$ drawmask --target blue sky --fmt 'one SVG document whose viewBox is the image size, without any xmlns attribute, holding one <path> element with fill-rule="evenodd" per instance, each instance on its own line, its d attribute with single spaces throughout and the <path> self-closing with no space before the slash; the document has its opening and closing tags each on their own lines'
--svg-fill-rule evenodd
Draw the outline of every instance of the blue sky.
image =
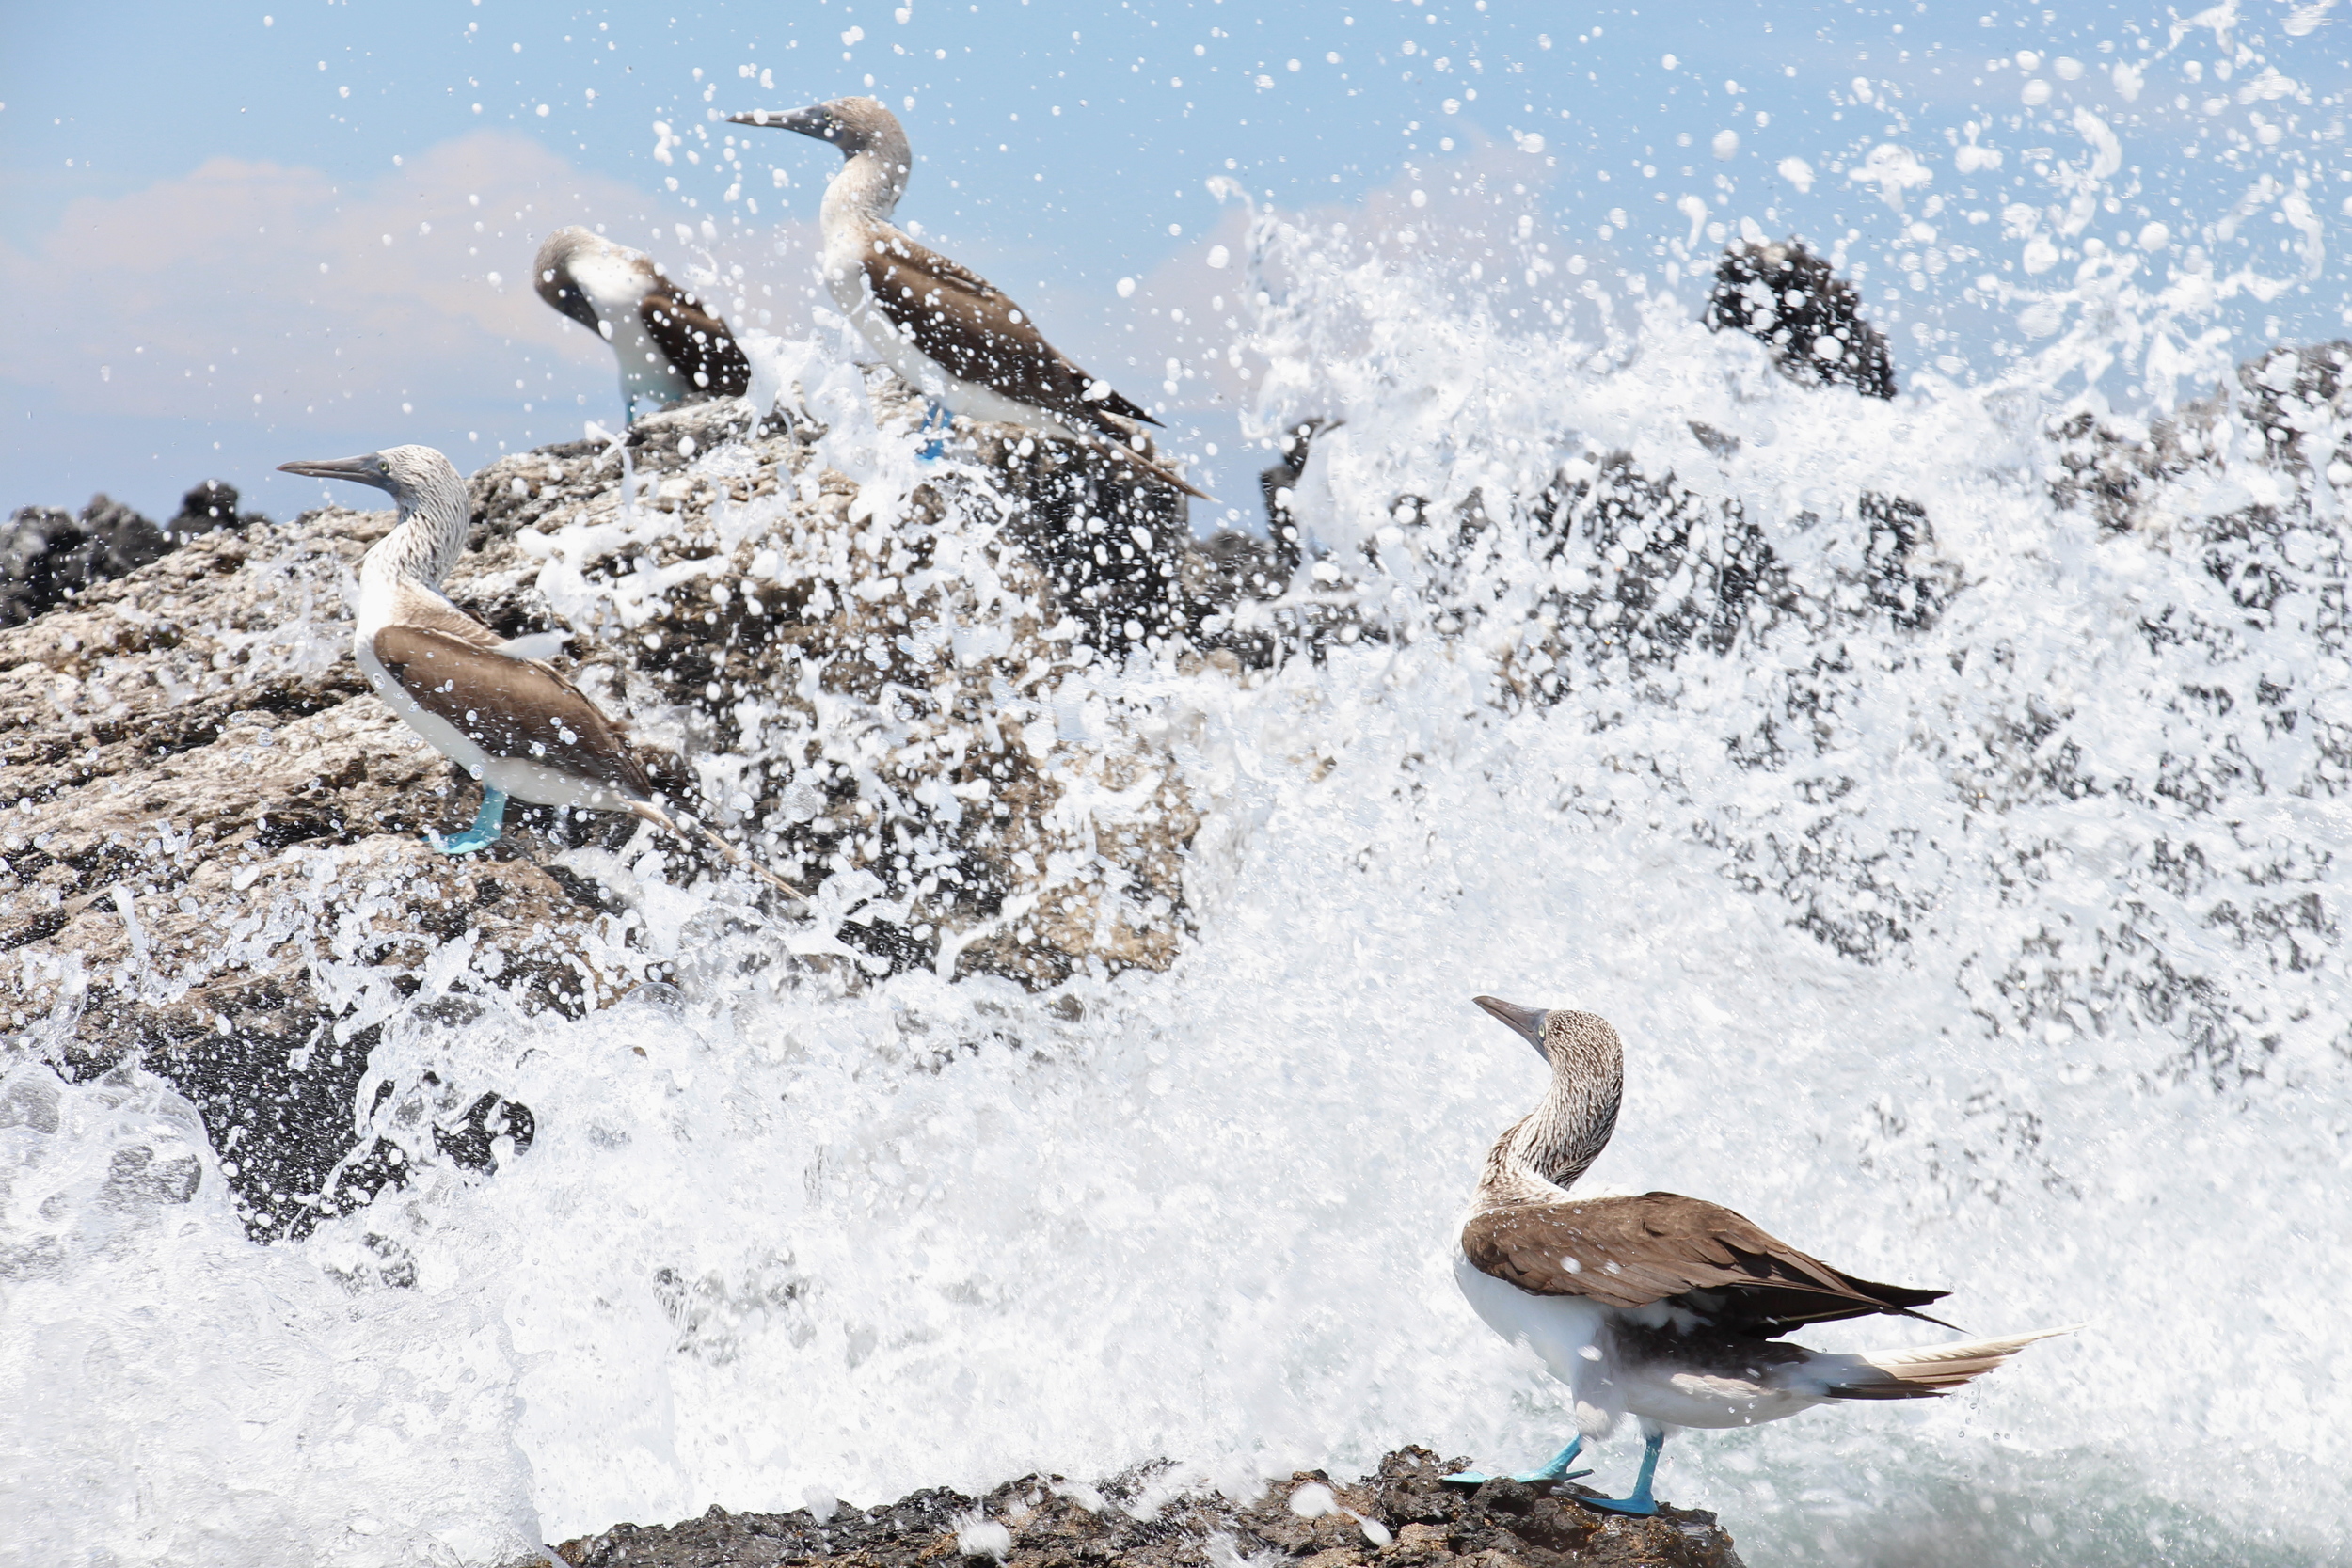
<svg viewBox="0 0 2352 1568">
<path fill-rule="evenodd" d="M 0 58 L 0 283 L 32 307 L 0 375 L 0 504 L 76 504 L 102 488 L 160 515 L 199 477 L 225 477 L 281 515 L 317 496 L 273 464 L 422 439 L 470 464 L 617 417 L 608 359 L 528 292 L 536 240 L 564 222 L 599 223 L 680 271 L 716 267 L 731 315 L 803 331 L 814 207 L 832 154 L 796 136 L 748 134 L 731 153 L 716 114 L 871 90 L 902 114 L 918 164 L 901 215 L 1025 302 L 1068 353 L 1165 414 L 1200 472 L 1228 499 L 1252 494 L 1238 414 L 1250 389 L 1157 313 L 1182 300 L 1198 325 L 1231 277 L 1207 265 L 1242 220 L 1210 187 L 1222 175 L 1283 213 L 1406 214 L 1414 192 L 1436 193 L 1422 243 L 1534 218 L 1536 233 L 1610 279 L 1622 268 L 1669 272 L 1694 311 L 1704 287 L 1688 267 L 1742 222 L 1842 247 L 1907 372 L 1992 376 L 2020 346 L 2021 292 L 2067 275 L 2089 245 L 2139 253 L 2157 278 L 2201 243 L 2220 267 L 2247 259 L 2280 284 L 2233 303 L 2235 341 L 2343 333 L 2347 24 L 2331 4 L 2242 0 L 2190 14 L 2142 5 L 1530 5 L 1493 0 L 1308 0 L 1307 4 L 881 0 L 595 9 L 514 0 L 389 5 L 257 0 L 232 7 L 17 8 Z M 2031 233 L 2004 211 L 2059 212 L 2094 156 L 2085 113 L 2122 149 L 2082 221 Z M 1187 355 L 1200 372 L 1167 394 L 1159 367 Z M 2142 395 L 2127 365 L 2100 389 L 2120 404 Z M 2019 265 L 2038 240 L 2058 259 L 2029 276 Z"/>
</svg>

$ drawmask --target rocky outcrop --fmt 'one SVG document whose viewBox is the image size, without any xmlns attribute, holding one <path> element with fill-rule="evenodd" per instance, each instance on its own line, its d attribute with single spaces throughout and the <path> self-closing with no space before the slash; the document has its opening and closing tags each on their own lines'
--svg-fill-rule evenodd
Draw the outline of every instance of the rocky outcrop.
<svg viewBox="0 0 2352 1568">
<path fill-rule="evenodd" d="M 452 597 L 501 632 L 568 631 L 568 672 L 609 710 L 626 715 L 673 796 L 816 896 L 807 919 L 763 912 L 753 888 L 723 863 L 613 817 L 522 809 L 490 852 L 453 861 L 421 838 L 469 819 L 480 793 L 369 694 L 349 655 L 348 591 L 359 558 L 393 517 L 329 507 L 283 525 L 240 519 L 0 635 L 0 1027 L 47 1039 L 53 1061 L 87 1075 L 137 1053 L 199 1107 L 257 1234 L 284 1235 L 403 1175 L 353 1139 L 354 1101 L 377 1028 L 415 1001 L 582 1011 L 691 968 L 718 932 L 764 932 L 763 956 L 827 986 L 913 966 L 1053 985 L 1077 971 L 1167 966 L 1186 931 L 1185 852 L 1203 808 L 1175 760 L 1187 714 L 1133 705 L 1108 670 L 1123 658 L 1194 662 L 1181 521 L 1131 505 L 1038 444 L 978 433 L 982 459 L 900 488 L 824 467 L 807 420 L 754 427 L 740 402 L 704 404 L 639 421 L 627 445 L 581 442 L 508 457 L 475 476 L 476 542 L 448 582 Z M 434 1102 L 433 1148 L 485 1164 L 501 1138 L 528 1143 L 524 1108 Z M 1151 540 L 1104 548 L 1104 510 Z M 1171 610 L 1147 626 L 1132 607 L 1149 598 Z M 654 888 L 694 894 L 650 914 Z"/>
<path fill-rule="evenodd" d="M 78 516 L 56 508 L 24 507 L 0 528 L 0 626 L 27 622 L 97 583 L 120 577 L 162 556 L 169 546 L 164 533 L 148 518 L 102 494 L 94 497 Z"/>
<path fill-rule="evenodd" d="M 209 480 L 185 494 L 180 514 L 161 528 L 131 508 L 100 493 L 76 515 L 56 508 L 23 507 L 0 529 L 0 626 L 18 625 L 43 613 L 98 583 L 120 578 L 154 561 L 192 535 L 239 522 L 235 488 Z M 244 522 L 265 521 L 257 515 L 246 515 Z"/>
<path fill-rule="evenodd" d="M 570 1568 L 764 1568 L 786 1563 L 815 1568 L 900 1568 L 985 1560 L 1013 1568 L 1197 1568 L 1287 1562 L 1305 1568 L 1740 1568 L 1732 1540 L 1709 1513 L 1664 1507 L 1657 1516 L 1637 1519 L 1582 1507 L 1574 1496 L 1597 1496 L 1571 1483 L 1534 1487 L 1500 1480 L 1470 1491 L 1438 1481 L 1464 1462 L 1443 1463 L 1427 1449 L 1408 1448 L 1387 1456 L 1375 1476 L 1345 1484 L 1314 1470 L 1274 1483 L 1247 1507 L 1195 1494 L 1144 1505 L 1153 1473 L 1133 1474 L 1100 1489 L 1032 1475 L 974 1498 L 938 1488 L 875 1508 L 731 1514 L 715 1506 L 701 1517 L 668 1527 L 620 1526 L 553 1548 Z"/>
<path fill-rule="evenodd" d="M 2252 458 L 2306 494 L 2321 486 L 2339 492 L 2352 481 L 2352 342 L 2341 341 L 2272 348 L 2236 366 L 2233 377 L 2210 395 L 2185 403 L 2170 413 L 2145 421 L 2106 409 L 2074 409 L 2053 420 L 2049 432 L 2055 461 L 2047 474 L 2051 497 L 2060 507 L 2089 515 L 2111 531 L 2164 531 L 2183 526 L 2201 531 L 2214 510 L 2195 481 L 2218 474 L 2232 457 Z"/>
<path fill-rule="evenodd" d="M 1892 400 L 1898 388 L 1891 355 L 1883 334 L 1862 318 L 1860 297 L 1851 285 L 1836 276 L 1830 262 L 1795 239 L 1781 242 L 1741 243 L 1729 246 L 1719 262 L 1706 317 L 1710 327 L 1746 332 L 1764 343 L 1785 373 L 1799 381 L 1851 386 L 1865 396 Z"/>
</svg>

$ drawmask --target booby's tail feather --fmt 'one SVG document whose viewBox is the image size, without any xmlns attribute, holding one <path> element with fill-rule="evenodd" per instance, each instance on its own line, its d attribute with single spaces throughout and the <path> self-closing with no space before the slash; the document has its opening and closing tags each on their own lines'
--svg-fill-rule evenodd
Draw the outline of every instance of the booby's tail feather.
<svg viewBox="0 0 2352 1568">
<path fill-rule="evenodd" d="M 2024 1347 L 2035 1341 L 2074 1332 L 2078 1325 L 2006 1337 L 1837 1356 L 1835 1373 L 1816 1361 L 1815 1367 L 1830 1380 L 1823 1390 L 1830 1398 L 1860 1400 L 1915 1399 L 1946 1395 L 2005 1364 Z"/>
<path fill-rule="evenodd" d="M 704 823 L 682 812 L 670 810 L 652 802 L 640 801 L 629 804 L 632 814 L 679 838 L 695 840 L 716 849 L 730 862 L 795 899 L 806 902 L 806 895 L 782 877 L 752 859 L 748 854 Z"/>
</svg>

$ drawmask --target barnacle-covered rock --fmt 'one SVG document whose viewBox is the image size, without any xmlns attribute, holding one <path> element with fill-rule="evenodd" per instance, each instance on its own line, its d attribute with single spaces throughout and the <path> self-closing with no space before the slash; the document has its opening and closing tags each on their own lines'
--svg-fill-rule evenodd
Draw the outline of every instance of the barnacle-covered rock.
<svg viewBox="0 0 2352 1568">
<path fill-rule="evenodd" d="M 1183 583 L 1181 523 L 1136 503 L 1160 531 L 1106 579 L 1041 559 L 1051 490 L 1063 527 L 1120 503 L 1107 488 L 1073 492 L 1037 447 L 977 438 L 961 460 L 919 472 L 883 463 L 858 481 L 822 462 L 822 428 L 805 416 L 759 421 L 740 401 L 699 404 L 640 421 L 623 442 L 590 439 L 504 458 L 473 477 L 476 543 L 448 579 L 451 597 L 504 634 L 568 632 L 566 672 L 609 710 L 628 717 L 663 787 L 815 896 L 807 918 L 771 919 L 732 868 L 614 816 L 519 808 L 490 852 L 453 861 L 421 837 L 469 819 L 480 792 L 370 694 L 348 653 L 355 567 L 393 516 L 328 507 L 284 525 L 221 526 L 0 636 L 0 1028 L 47 1037 L 55 1058 L 89 1074 L 139 1052 L 205 1113 L 257 1232 L 279 1235 L 402 1173 L 352 1148 L 352 1106 L 376 1030 L 414 1006 L 498 1005 L 583 1011 L 689 969 L 728 931 L 822 985 L 914 966 L 1033 984 L 1172 961 L 1186 927 L 1183 863 L 1201 808 L 1175 758 L 1186 714 L 1133 704 L 1119 662 L 1191 658 L 1179 612 L 1128 637 L 1134 585 Z M 402 1085 L 434 1120 L 433 1144 L 481 1164 L 529 1117 L 521 1107 L 437 1101 L 426 1085 Z"/>
<path fill-rule="evenodd" d="M 1898 388 L 1892 360 L 1883 334 L 1862 318 L 1860 297 L 1851 284 L 1836 276 L 1830 262 L 1795 239 L 1782 242 L 1742 243 L 1728 247 L 1718 265 L 1707 318 L 1711 327 L 1742 331 L 1763 341 L 1784 372 L 1794 379 L 1851 386 L 1866 396 L 1891 400 Z"/>
<path fill-rule="evenodd" d="M 1046 1476 L 1026 1476 L 975 1498 L 936 1487 L 867 1509 L 834 1505 L 821 1518 L 808 1511 L 731 1513 L 715 1505 L 702 1516 L 667 1527 L 623 1524 L 552 1548 L 572 1568 L 712 1568 L 741 1562 L 790 1562 L 820 1568 L 892 1568 L 991 1559 L 1009 1568 L 1057 1568 L 1078 1562 L 1115 1568 L 1208 1568 L 1212 1564 L 1284 1562 L 1317 1568 L 1740 1568 L 1732 1540 L 1711 1513 L 1670 1507 L 1641 1518 L 1587 1509 L 1574 1497 L 1598 1496 L 1579 1485 L 1490 1481 L 1473 1491 L 1441 1482 L 1450 1466 L 1426 1449 L 1409 1447 L 1384 1457 L 1376 1474 L 1350 1484 L 1317 1469 L 1274 1481 L 1247 1502 L 1197 1492 L 1143 1504 L 1141 1497 L 1170 1466 L 1150 1465 L 1094 1487 Z"/>
</svg>

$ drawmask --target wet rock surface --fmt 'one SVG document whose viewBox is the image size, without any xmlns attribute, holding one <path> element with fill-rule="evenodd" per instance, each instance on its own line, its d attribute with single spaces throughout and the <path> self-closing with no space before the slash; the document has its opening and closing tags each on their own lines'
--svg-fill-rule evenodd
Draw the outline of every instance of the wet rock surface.
<svg viewBox="0 0 2352 1568">
<path fill-rule="evenodd" d="M 1775 242 L 1744 242 L 1729 246 L 1719 262 L 1706 317 L 1712 327 L 1742 331 L 1764 342 L 1784 372 L 1794 380 L 1851 386 L 1865 396 L 1889 400 L 1897 394 L 1897 378 L 1884 335 L 1862 318 L 1860 296 L 1851 284 L 1836 276 L 1830 262 L 1797 239 Z"/>
<path fill-rule="evenodd" d="M 183 496 L 180 513 L 161 527 L 129 507 L 100 493 L 77 515 L 57 508 L 22 507 L 0 528 L 0 626 L 22 624 L 69 600 L 96 584 L 120 578 L 156 560 L 189 537 L 219 527 L 267 521 L 255 513 L 238 516 L 238 491 L 224 483 L 207 480 Z"/>
<path fill-rule="evenodd" d="M 709 1512 L 671 1527 L 619 1526 L 552 1548 L 570 1568 L 771 1568 L 779 1564 L 883 1568 L 978 1561 L 1025 1568 L 1192 1568 L 1291 1562 L 1319 1568 L 1438 1568 L 1457 1562 L 1481 1568 L 1740 1568 L 1732 1539 L 1711 1513 L 1666 1506 L 1654 1517 L 1637 1519 L 1586 1508 L 1572 1497 L 1594 1495 L 1572 1483 L 1542 1488 L 1500 1480 L 1469 1491 L 1438 1479 L 1462 1465 L 1419 1447 L 1390 1453 L 1375 1476 L 1342 1483 L 1316 1470 L 1276 1482 L 1247 1506 L 1205 1495 L 1166 1496 L 1150 1467 L 1096 1489 L 1051 1477 L 1027 1476 L 976 1498 L 935 1488 L 870 1510 L 838 1506 L 821 1519 L 806 1509 L 779 1513 Z"/>
<path fill-rule="evenodd" d="M 626 448 L 583 441 L 504 458 L 472 478 L 478 529 L 447 587 L 454 601 L 503 634 L 568 632 L 562 667 L 609 711 L 628 717 L 658 780 L 707 821 L 818 896 L 814 914 L 771 910 L 731 866 L 619 817 L 518 807 L 491 850 L 453 860 L 423 839 L 469 821 L 481 793 L 369 692 L 348 651 L 356 566 L 394 515 L 328 507 L 282 525 L 237 517 L 0 632 L 0 1025 L 83 1079 L 138 1055 L 197 1105 L 257 1236 L 294 1235 L 403 1176 L 400 1151 L 352 1131 L 376 1031 L 411 1009 L 508 1006 L 579 1014 L 690 973 L 738 937 L 725 961 L 786 965 L 800 983 L 843 987 L 910 966 L 1037 984 L 1172 961 L 1186 928 L 1185 851 L 1202 807 L 1174 757 L 1192 721 L 1179 705 L 1131 703 L 1110 673 L 1124 661 L 1194 669 L 1181 514 L 1150 513 L 1106 578 L 1084 521 L 1117 498 L 1099 488 L 1070 503 L 1069 455 L 978 433 L 971 461 L 898 491 L 816 465 L 805 424 L 754 425 L 740 402 L 703 404 L 638 422 Z M 409 1147 L 483 1168 L 529 1141 L 529 1111 L 424 1084 L 397 1085 L 433 1122 Z M 700 895 L 689 924 L 653 912 L 667 887 Z M 192 493 L 193 518 L 234 514 L 232 496 Z M 1169 613 L 1139 625 L 1138 583 Z"/>
<path fill-rule="evenodd" d="M 2352 479 L 2352 342 L 2339 340 L 2313 344 L 2275 346 L 2237 365 L 2233 379 L 2208 396 L 2185 402 L 2169 414 L 2146 420 L 2104 409 L 2076 408 L 2053 420 L 2049 433 L 2056 460 L 2046 476 L 2052 499 L 2068 510 L 2089 515 L 2114 532 L 2201 530 L 2207 518 L 2231 511 L 2216 501 L 2254 499 L 2249 510 L 2275 518 L 2281 512 L 2305 509 L 2314 490 L 2338 491 Z M 2279 474 L 2293 495 L 2254 499 L 2216 491 L 2232 459 L 2249 459 Z"/>
</svg>

